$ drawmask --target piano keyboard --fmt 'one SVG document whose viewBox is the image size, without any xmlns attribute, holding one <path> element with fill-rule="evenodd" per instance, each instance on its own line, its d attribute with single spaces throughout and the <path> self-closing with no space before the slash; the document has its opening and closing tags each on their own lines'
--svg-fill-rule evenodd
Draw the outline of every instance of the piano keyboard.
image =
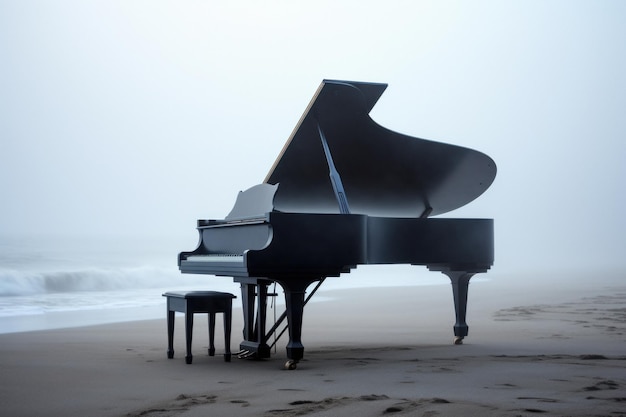
<svg viewBox="0 0 626 417">
<path fill-rule="evenodd" d="M 193 262 L 234 262 L 243 263 L 243 255 L 229 254 L 209 254 L 207 255 L 194 255 L 186 257 L 186 261 Z"/>
</svg>

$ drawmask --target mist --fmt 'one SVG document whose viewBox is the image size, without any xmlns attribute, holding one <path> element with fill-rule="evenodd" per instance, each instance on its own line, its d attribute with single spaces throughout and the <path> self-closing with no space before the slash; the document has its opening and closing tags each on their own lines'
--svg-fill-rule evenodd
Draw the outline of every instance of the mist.
<svg viewBox="0 0 626 417">
<path fill-rule="evenodd" d="M 262 182 L 323 78 L 389 83 L 388 88 L 370 115 L 381 125 L 401 133 L 476 149 L 492 157 L 499 167 L 495 182 L 482 197 L 445 217 L 494 217 L 496 229 L 496 271 L 623 269 L 626 228 L 624 219 L 626 104 L 626 58 L 624 54 L 626 3 L 618 1 L 391 1 L 295 2 L 209 1 L 0 1 L 0 234 L 7 236 L 42 236 L 63 238 L 93 236 L 149 238 L 174 252 L 194 249 L 196 242 L 195 219 L 222 218 L 232 209 L 237 192 Z"/>
</svg>

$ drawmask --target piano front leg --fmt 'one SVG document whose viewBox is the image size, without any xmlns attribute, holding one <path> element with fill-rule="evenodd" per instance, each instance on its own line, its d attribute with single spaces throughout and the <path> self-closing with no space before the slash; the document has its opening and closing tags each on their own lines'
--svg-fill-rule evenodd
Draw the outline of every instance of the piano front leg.
<svg viewBox="0 0 626 417">
<path fill-rule="evenodd" d="M 286 311 L 288 323 L 289 339 L 286 349 L 288 360 L 285 365 L 285 369 L 292 370 L 296 369 L 298 361 L 303 358 L 304 348 L 301 340 L 304 308 L 308 300 L 305 296 L 307 288 L 314 282 L 319 281 L 317 287 L 314 288 L 310 295 L 311 296 L 315 293 L 320 284 L 324 281 L 324 277 L 312 277 L 308 278 L 300 277 L 298 279 L 290 280 L 283 280 L 279 281 L 285 293 Z"/>
<path fill-rule="evenodd" d="M 305 289 L 292 290 L 287 287 L 285 290 L 285 296 L 289 336 L 289 341 L 286 348 L 288 360 L 285 365 L 285 368 L 291 370 L 296 369 L 298 361 L 303 357 L 304 348 L 301 340 L 303 317 L 305 298 Z"/>
</svg>

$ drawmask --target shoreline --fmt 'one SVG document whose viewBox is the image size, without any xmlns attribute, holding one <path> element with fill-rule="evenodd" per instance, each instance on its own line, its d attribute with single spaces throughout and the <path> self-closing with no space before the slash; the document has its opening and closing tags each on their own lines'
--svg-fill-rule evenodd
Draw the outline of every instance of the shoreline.
<svg viewBox="0 0 626 417">
<path fill-rule="evenodd" d="M 227 279 L 208 276 L 192 285 L 185 279 L 173 282 L 169 287 L 136 289 L 95 291 L 83 291 L 72 293 L 56 293 L 32 295 L 21 302 L 32 307 L 35 312 L 18 314 L 0 314 L 0 334 L 69 328 L 140 320 L 159 319 L 165 309 L 165 299 L 160 295 L 168 291 L 190 291 L 209 288 L 219 291 L 231 292 L 238 297 L 232 301 L 234 308 L 241 305 L 239 285 Z M 312 299 L 311 303 L 324 302 L 333 297 L 328 295 L 337 291 L 357 289 L 356 284 L 364 282 L 365 288 L 449 286 L 447 277 L 423 270 L 417 270 L 405 265 L 401 265 L 394 268 L 377 268 L 384 275 L 393 275 L 394 279 L 384 285 L 378 283 L 372 269 L 362 268 L 339 278 L 329 278 Z M 280 295 L 273 300 L 279 305 L 284 305 L 284 298 L 279 284 L 275 291 Z M 103 299 L 107 300 L 101 306 L 85 307 L 89 301 L 101 303 Z M 140 301 L 140 305 L 130 306 L 134 297 Z M 2 306 L 6 309 L 11 309 L 11 303 L 7 302 Z M 81 307 L 71 308 L 71 302 L 75 302 Z M 486 279 L 482 276 L 474 278 L 477 282 Z M 413 272 L 411 276 L 407 271 Z"/>
</svg>

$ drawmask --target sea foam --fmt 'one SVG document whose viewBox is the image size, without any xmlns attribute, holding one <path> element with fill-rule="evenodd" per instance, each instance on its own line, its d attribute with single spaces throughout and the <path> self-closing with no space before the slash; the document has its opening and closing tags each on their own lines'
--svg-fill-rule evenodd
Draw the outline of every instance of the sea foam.
<svg viewBox="0 0 626 417">
<path fill-rule="evenodd" d="M 10 296 L 44 294 L 51 293 L 87 291 L 101 291 L 161 287 L 167 285 L 180 278 L 180 274 L 174 269 L 167 269 L 149 266 L 141 266 L 139 267 L 107 268 L 99 268 L 95 267 L 75 270 L 37 272 L 39 271 L 22 271 L 11 269 L 0 269 L 0 296 Z"/>
</svg>

